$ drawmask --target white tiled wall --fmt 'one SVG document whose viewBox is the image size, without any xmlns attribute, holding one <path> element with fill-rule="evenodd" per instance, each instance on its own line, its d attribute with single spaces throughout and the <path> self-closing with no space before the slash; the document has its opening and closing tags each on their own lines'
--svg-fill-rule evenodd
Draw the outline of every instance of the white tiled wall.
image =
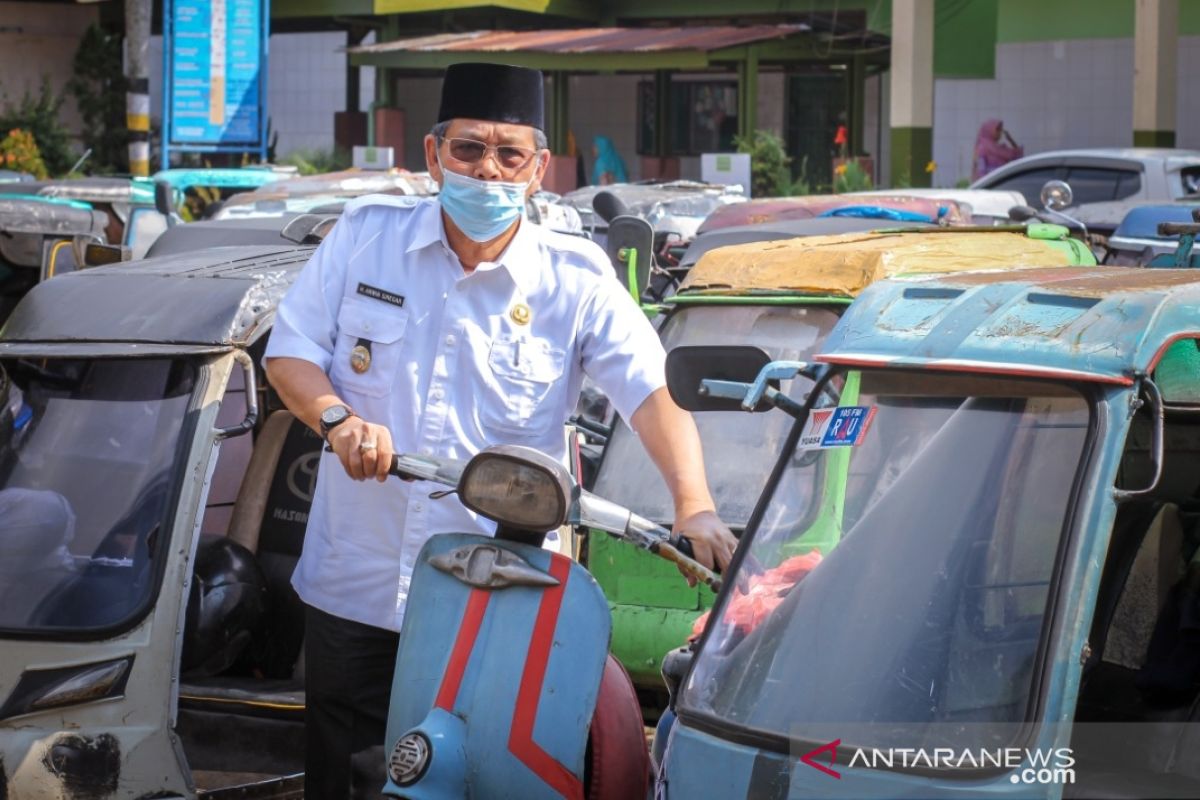
<svg viewBox="0 0 1200 800">
<path fill-rule="evenodd" d="M 1178 147 L 1200 149 L 1200 102 L 1196 102 L 1200 94 L 1196 80 L 1200 73 L 1200 36 L 1180 36 L 1178 56 L 1177 113 L 1176 143 Z"/>
<path fill-rule="evenodd" d="M 998 44 L 995 80 L 937 80 L 935 88 L 934 159 L 937 164 L 934 185 L 947 186 L 970 176 L 972 151 L 979 125 L 988 117 L 999 117 L 1028 154 L 1059 148 L 1128 146 L 1132 145 L 1133 39 L 1093 39 L 1085 40 Z M 1181 37 L 1179 59 L 1177 146 L 1200 148 L 1200 104 L 1196 103 L 1195 75 L 1200 68 L 1200 37 Z"/>
<path fill-rule="evenodd" d="M 569 81 L 569 124 L 584 157 L 589 181 L 593 177 L 591 148 L 594 137 L 598 135 L 608 136 L 624 160 L 631 180 L 640 179 L 640 158 L 637 153 L 637 88 L 640 80 L 652 79 L 647 75 L 600 75 L 596 76 L 572 76 Z"/>
<path fill-rule="evenodd" d="M 281 157 L 297 150 L 330 150 L 333 146 L 334 113 L 345 109 L 346 55 L 341 51 L 346 45 L 346 34 L 337 32 L 272 35 L 269 43 L 268 108 L 272 131 L 278 131 L 277 156 Z M 152 116 L 161 120 L 162 92 L 162 37 L 152 37 L 150 81 Z M 374 96 L 374 68 L 362 68 L 361 73 L 360 110 L 367 111 Z"/>
<path fill-rule="evenodd" d="M 436 121 L 440 99 L 441 78 L 430 78 L 428 79 L 404 79 L 396 82 L 396 105 L 405 111 L 405 150 L 403 166 L 409 170 L 416 171 L 425 169 L 425 160 L 422 140 Z"/>
</svg>

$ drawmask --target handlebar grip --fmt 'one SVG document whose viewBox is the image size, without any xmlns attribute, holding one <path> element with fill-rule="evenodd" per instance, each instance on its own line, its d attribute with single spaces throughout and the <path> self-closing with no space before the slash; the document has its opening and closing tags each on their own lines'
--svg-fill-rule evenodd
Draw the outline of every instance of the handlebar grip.
<svg viewBox="0 0 1200 800">
<path fill-rule="evenodd" d="M 1158 224 L 1158 233 L 1162 236 L 1185 235 L 1193 235 L 1200 234 L 1200 224 L 1194 223 L 1172 223 L 1168 222 Z"/>
<path fill-rule="evenodd" d="M 406 481 L 418 480 L 420 476 L 417 476 L 400 468 L 400 458 L 399 454 L 393 454 L 391 465 L 388 472 L 390 476 L 394 476 Z"/>
<path fill-rule="evenodd" d="M 721 578 L 714 572 L 683 553 L 676 543 L 682 541 L 687 541 L 682 537 L 674 537 L 655 546 L 654 552 L 669 561 L 676 564 L 686 574 L 709 586 L 714 593 L 718 593 L 722 585 Z M 685 546 L 690 548 L 690 544 Z"/>
<path fill-rule="evenodd" d="M 691 559 L 695 560 L 695 554 L 693 546 L 690 540 L 683 536 L 679 535 L 673 535 L 668 540 L 671 545 L 683 555 Z"/>
</svg>

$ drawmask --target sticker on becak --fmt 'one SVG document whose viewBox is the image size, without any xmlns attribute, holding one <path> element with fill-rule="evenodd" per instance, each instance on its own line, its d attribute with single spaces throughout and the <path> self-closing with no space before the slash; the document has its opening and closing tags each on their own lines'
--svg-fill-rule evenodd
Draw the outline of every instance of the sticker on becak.
<svg viewBox="0 0 1200 800">
<path fill-rule="evenodd" d="M 876 407 L 847 406 L 846 407 L 815 409 L 810 412 L 798 445 L 798 449 L 821 449 L 839 447 L 853 447 L 860 443 L 868 430 L 875 413 Z"/>
</svg>

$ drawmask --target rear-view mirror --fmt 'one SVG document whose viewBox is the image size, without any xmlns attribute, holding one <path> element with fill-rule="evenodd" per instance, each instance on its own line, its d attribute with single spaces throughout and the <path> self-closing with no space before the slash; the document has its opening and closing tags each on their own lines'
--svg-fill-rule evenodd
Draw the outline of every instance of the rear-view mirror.
<svg viewBox="0 0 1200 800">
<path fill-rule="evenodd" d="M 1018 222 L 1024 222 L 1033 219 L 1037 219 L 1038 213 L 1035 209 L 1027 205 L 1015 205 L 1008 210 L 1008 215 L 1009 219 Z"/>
<path fill-rule="evenodd" d="M 128 260 L 128 248 L 120 245 L 89 243 L 84 248 L 84 258 L 81 266 L 88 267 L 100 266 L 117 263 Z"/>
<path fill-rule="evenodd" d="M 613 218 L 610 222 L 605 243 L 606 251 L 617 273 L 618 278 L 636 300 L 640 300 L 641 294 L 649 282 L 653 251 L 654 230 L 650 223 L 639 217 L 624 215 Z"/>
<path fill-rule="evenodd" d="M 175 206 L 175 201 L 174 188 L 166 181 L 159 180 L 155 182 L 154 189 L 155 209 L 166 218 L 169 222 L 174 219 L 176 211 Z"/>
<path fill-rule="evenodd" d="M 1067 182 L 1060 180 L 1049 180 L 1043 186 L 1040 193 L 1040 201 L 1044 207 L 1053 211 L 1061 211 L 1071 206 L 1074 202 L 1073 190 Z"/>
<path fill-rule="evenodd" d="M 669 351 L 666 362 L 666 373 L 668 389 L 676 404 L 688 411 L 744 411 L 742 396 L 737 398 L 715 396 L 703 385 L 705 381 L 720 381 L 744 384 L 746 391 L 750 390 L 761 372 L 772 360 L 766 351 L 754 346 L 738 345 L 715 346 L 681 346 Z M 752 410 L 765 411 L 775 407 L 769 402 L 761 398 Z M 779 380 L 768 382 L 772 388 L 779 389 Z"/>
<path fill-rule="evenodd" d="M 99 242 L 93 237 L 81 235 L 72 238 L 72 248 L 76 270 L 121 262 L 129 259 L 129 248 L 119 245 L 111 245 Z M 66 270 L 59 268 L 55 270 L 55 274 L 60 274 Z"/>
</svg>

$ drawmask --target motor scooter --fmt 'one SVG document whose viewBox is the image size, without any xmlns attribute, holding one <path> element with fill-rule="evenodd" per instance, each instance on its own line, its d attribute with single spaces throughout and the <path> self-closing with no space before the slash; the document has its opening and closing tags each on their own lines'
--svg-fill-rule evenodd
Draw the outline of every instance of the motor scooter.
<svg viewBox="0 0 1200 800">
<path fill-rule="evenodd" d="M 391 474 L 455 487 L 431 494 L 435 499 L 456 493 L 465 507 L 499 524 L 495 537 L 457 532 L 432 536 L 419 553 L 409 592 L 409 612 L 400 636 L 385 745 L 388 777 L 384 796 L 420 800 L 450 797 L 501 798 L 634 798 L 647 796 L 652 779 L 639 705 L 628 675 L 608 653 L 611 621 L 604 593 L 582 565 L 540 547 L 546 533 L 565 524 L 607 531 L 677 564 L 683 572 L 718 591 L 721 579 L 692 558 L 689 543 L 623 508 L 579 489 L 561 463 L 531 448 L 503 444 L 484 450 L 466 463 L 408 455 L 396 456 Z"/>
</svg>

